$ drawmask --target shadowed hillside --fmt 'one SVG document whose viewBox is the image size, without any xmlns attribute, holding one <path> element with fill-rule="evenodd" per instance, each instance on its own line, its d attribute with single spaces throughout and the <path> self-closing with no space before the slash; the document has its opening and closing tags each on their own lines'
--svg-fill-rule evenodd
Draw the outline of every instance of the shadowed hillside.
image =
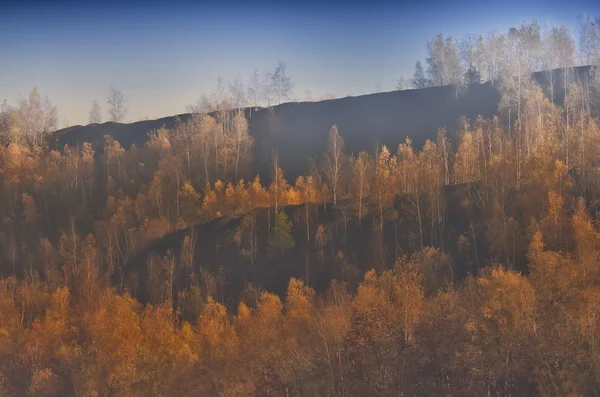
<svg viewBox="0 0 600 397">
<path fill-rule="evenodd" d="M 438 129 L 445 126 L 449 133 L 455 132 L 460 117 L 474 118 L 478 116 L 489 117 L 497 113 L 500 95 L 495 84 L 487 83 L 469 86 L 467 91 L 457 94 L 454 86 L 434 87 L 417 90 L 396 91 L 314 102 L 285 103 L 271 108 L 246 109 L 246 115 L 249 121 L 249 134 L 254 137 L 254 167 L 252 174 L 258 173 L 266 181 L 270 176 L 270 160 L 273 148 L 278 148 L 282 168 L 291 181 L 307 169 L 307 158 L 322 155 L 330 126 L 337 124 L 341 135 L 345 139 L 347 153 L 356 153 L 362 150 L 370 151 L 378 144 L 394 148 L 407 137 L 411 138 L 415 147 L 419 147 L 428 139 L 435 138 Z M 75 126 L 57 131 L 55 144 L 61 147 L 67 144 L 71 146 L 92 141 L 95 150 L 101 153 L 104 134 L 112 135 L 123 147 L 128 148 L 133 144 L 139 147 L 145 143 L 149 132 L 162 126 L 173 127 L 176 116 L 125 124 L 109 122 L 84 126 Z M 552 75 L 555 102 L 561 103 L 564 96 L 564 70 L 556 69 Z M 533 78 L 545 91 L 549 91 L 550 71 L 534 73 Z M 580 81 L 590 74 L 590 67 L 578 67 L 573 69 L 574 81 Z M 190 114 L 180 114 L 179 118 L 183 121 L 189 120 Z"/>
<path fill-rule="evenodd" d="M 396 91 L 316 102 L 287 103 L 267 109 L 261 108 L 251 112 L 246 108 L 250 135 L 254 137 L 254 172 L 264 177 L 268 177 L 272 150 L 278 147 L 282 168 L 291 181 L 307 168 L 307 159 L 322 154 L 330 127 L 336 123 L 346 143 L 347 153 L 357 153 L 361 150 L 372 150 L 377 144 L 395 147 L 409 136 L 418 148 L 429 138 L 434 138 L 439 128 L 444 126 L 453 131 L 460 117 L 465 116 L 473 118 L 479 115 L 489 117 L 496 112 L 500 96 L 498 92 L 490 83 L 472 86 L 457 98 L 454 87 L 434 87 L 421 90 Z M 101 152 L 105 133 L 111 135 L 126 148 L 134 144 L 139 147 L 145 144 L 148 132 L 165 125 L 168 129 L 174 125 L 175 117 L 166 117 L 160 119 L 124 124 L 110 122 L 85 126 L 76 126 L 57 131 L 57 144 L 61 147 L 67 144 L 71 146 L 85 142 L 92 142 L 96 151 Z M 183 121 L 187 120 L 191 115 L 184 114 L 177 116 Z"/>
<path fill-rule="evenodd" d="M 406 199 L 398 198 L 394 205 L 399 217 L 394 221 L 384 222 L 383 245 L 378 245 L 377 222 L 376 216 L 368 216 L 359 221 L 354 215 L 355 210 L 349 202 L 340 203 L 335 207 L 331 205 L 310 205 L 308 211 L 304 205 L 290 205 L 283 208 L 291 224 L 291 234 L 295 247 L 273 254 L 269 252 L 269 240 L 275 231 L 270 231 L 268 208 L 258 208 L 241 217 L 221 217 L 210 222 L 197 224 L 192 227 L 176 231 L 156 240 L 127 265 L 128 278 L 138 283 L 129 286 L 143 301 L 151 299 L 149 286 L 155 284 L 147 270 L 150 261 L 170 261 L 164 258 L 182 258 L 185 238 L 193 240 L 193 269 L 186 270 L 204 277 L 202 272 L 207 271 L 214 276 L 215 292 L 220 300 L 235 308 L 246 284 L 251 283 L 283 297 L 290 277 L 301 279 L 320 293 L 326 292 L 333 280 L 346 283 L 351 289 L 355 288 L 365 272 L 373 268 L 383 272 L 386 262 L 399 260 L 403 255 L 419 250 L 418 227 Z M 452 226 L 445 229 L 442 246 L 449 257 L 445 268 L 441 270 L 448 282 L 462 280 L 468 272 L 475 273 L 480 266 L 477 262 L 487 260 L 487 249 L 479 210 L 472 219 L 477 226 L 478 252 L 471 248 L 468 252 L 458 252 L 457 246 L 460 236 L 469 233 L 469 215 L 461 200 L 473 186 L 462 184 L 445 187 L 444 193 L 448 208 L 448 221 Z M 190 281 L 185 269 L 177 268 L 174 274 L 174 300 Z M 253 219 L 256 253 L 252 260 L 248 255 L 251 234 L 245 221 Z M 169 272 L 163 272 L 159 277 L 160 282 L 165 282 Z M 431 241 L 432 236 L 425 230 L 425 242 Z M 274 218 L 271 212 L 271 227 Z"/>
</svg>

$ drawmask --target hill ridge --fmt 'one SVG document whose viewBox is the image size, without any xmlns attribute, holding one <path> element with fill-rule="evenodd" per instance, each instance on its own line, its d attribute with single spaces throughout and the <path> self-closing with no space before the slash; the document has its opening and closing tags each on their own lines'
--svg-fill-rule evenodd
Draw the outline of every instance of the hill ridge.
<svg viewBox="0 0 600 397">
<path fill-rule="evenodd" d="M 412 140 L 414 146 L 419 147 L 428 139 L 435 139 L 438 129 L 445 127 L 450 135 L 457 130 L 460 118 L 492 117 L 497 114 L 500 96 L 496 83 L 488 82 L 469 86 L 457 96 L 455 86 L 443 86 L 376 93 L 312 102 L 288 102 L 267 108 L 244 108 L 249 124 L 249 133 L 254 139 L 252 174 L 257 174 L 264 180 L 270 179 L 270 160 L 273 149 L 278 148 L 282 168 L 291 181 L 306 171 L 308 158 L 320 157 L 324 150 L 329 130 L 332 125 L 337 125 L 346 145 L 346 152 L 355 154 L 363 150 L 371 151 L 376 144 L 394 148 L 408 137 Z M 149 132 L 164 126 L 171 129 L 177 118 L 184 122 L 192 116 L 190 112 L 151 120 L 144 120 L 131 123 L 119 123 L 109 122 L 84 126 L 75 126 L 56 131 L 53 144 L 57 148 L 91 142 L 97 153 L 102 153 L 105 134 L 112 135 L 125 149 L 134 144 L 139 147 L 146 142 Z M 562 69 L 556 69 L 554 92 L 558 102 L 565 91 L 562 85 Z M 590 74 L 593 67 L 585 66 L 573 68 L 575 77 L 579 79 Z M 547 84 L 548 72 L 534 72 L 533 77 L 543 88 Z"/>
</svg>

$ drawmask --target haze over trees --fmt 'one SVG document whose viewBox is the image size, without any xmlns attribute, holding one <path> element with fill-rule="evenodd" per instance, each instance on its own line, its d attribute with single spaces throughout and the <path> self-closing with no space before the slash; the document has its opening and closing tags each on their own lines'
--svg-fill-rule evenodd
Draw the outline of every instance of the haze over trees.
<svg viewBox="0 0 600 397">
<path fill-rule="evenodd" d="M 450 136 L 441 125 L 437 137 L 416 148 L 408 138 L 397 147 L 375 146 L 371 152 L 347 153 L 343 129 L 333 125 L 321 153 L 295 181 L 288 181 L 275 150 L 270 157 L 272 177 L 265 181 L 250 173 L 253 142 L 242 103 L 258 104 L 258 86 L 219 81 L 215 92 L 203 96 L 188 119 L 153 130 L 144 146 L 126 148 L 107 134 L 100 154 L 89 143 L 52 149 L 45 141 L 56 127 L 56 108 L 35 90 L 14 108 L 5 103 L 0 110 L 0 217 L 0 396 L 122 395 L 335 396 L 390 395 L 500 396 L 531 395 L 558 396 L 600 394 L 597 338 L 600 334 L 600 199 L 600 78 L 589 69 L 578 75 L 563 69 L 541 86 L 529 77 L 555 54 L 575 62 L 562 28 L 545 37 L 535 22 L 511 30 L 506 37 L 466 38 L 462 47 L 440 34 L 431 41 L 426 79 L 453 85 L 460 74 L 453 69 L 459 63 L 498 85 L 502 103 L 497 116 L 461 120 L 459 132 Z M 275 274 L 289 274 L 277 294 L 262 285 Z M 478 58 L 478 50 L 490 51 L 500 43 L 507 52 Z M 596 47 L 585 45 L 583 58 L 597 59 Z M 599 26 L 583 21 L 584 38 Z M 116 103 L 123 113 L 124 97 L 115 89 Z M 285 97 L 285 89 L 277 88 L 273 101 Z M 254 279 L 239 280 L 237 271 Z"/>
</svg>

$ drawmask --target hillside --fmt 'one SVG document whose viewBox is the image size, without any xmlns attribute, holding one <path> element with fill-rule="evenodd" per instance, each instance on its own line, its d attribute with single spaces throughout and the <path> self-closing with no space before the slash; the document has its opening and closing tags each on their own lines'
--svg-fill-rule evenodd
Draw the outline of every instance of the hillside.
<svg viewBox="0 0 600 397">
<path fill-rule="evenodd" d="M 129 280 L 135 280 L 138 284 L 130 286 L 143 301 L 151 299 L 148 286 L 156 284 L 157 280 L 152 281 L 147 270 L 150 260 L 160 261 L 167 257 L 182 258 L 184 241 L 188 236 L 193 243 L 193 269 L 177 268 L 174 274 L 174 300 L 189 285 L 189 271 L 203 279 L 206 271 L 215 276 L 215 294 L 231 308 L 235 308 L 248 282 L 284 297 L 289 278 L 297 278 L 312 286 L 317 293 L 325 293 L 334 279 L 354 289 L 365 273 L 372 268 L 382 271 L 386 266 L 382 263 L 373 263 L 375 257 L 386 263 L 397 260 L 408 253 L 418 251 L 418 224 L 411 211 L 411 204 L 405 199 L 398 198 L 393 205 L 399 216 L 395 221 L 385 221 L 382 245 L 378 247 L 377 220 L 375 215 L 366 216 L 360 222 L 354 215 L 355 210 L 349 201 L 335 205 L 289 205 L 283 208 L 292 225 L 290 232 L 295 244 L 293 248 L 274 254 L 269 254 L 268 243 L 270 239 L 269 210 L 258 208 L 243 216 L 223 217 L 170 233 L 154 241 L 126 266 Z M 444 188 L 444 200 L 448 209 L 448 223 L 453 226 L 444 230 L 441 244 L 448 255 L 447 262 L 441 257 L 440 277 L 449 282 L 461 280 L 470 272 L 477 272 L 476 258 L 486 258 L 488 253 L 483 233 L 477 230 L 478 251 L 460 252 L 456 248 L 459 236 L 469 232 L 469 212 L 461 202 L 470 185 L 455 185 Z M 253 219 L 256 252 L 252 259 L 248 254 L 252 242 L 249 227 L 243 220 Z M 425 230 L 424 240 L 429 243 L 434 238 L 429 230 Z M 472 220 L 481 228 L 481 215 L 479 211 Z M 165 282 L 168 273 L 162 273 L 158 281 Z"/>
<path fill-rule="evenodd" d="M 361 150 L 371 151 L 377 144 L 395 147 L 409 136 L 416 147 L 420 147 L 426 139 L 435 137 L 438 128 L 445 126 L 453 132 L 460 117 L 492 116 L 496 110 L 500 98 L 497 90 L 489 83 L 473 86 L 464 94 L 457 98 L 453 87 L 434 87 L 421 90 L 396 91 L 316 102 L 285 103 L 268 109 L 261 108 L 251 113 L 247 110 L 250 135 L 254 137 L 254 171 L 263 177 L 268 174 L 269 161 L 273 148 L 278 147 L 282 167 L 291 181 L 307 168 L 307 158 L 321 155 L 331 126 L 337 124 L 346 144 L 347 153 L 357 153 Z M 85 126 L 75 126 L 55 132 L 60 148 L 66 144 L 71 146 L 87 141 L 92 142 L 97 152 L 101 150 L 105 133 L 111 135 L 126 148 L 134 144 L 139 147 L 145 143 L 149 132 L 162 126 L 173 127 L 175 116 L 158 119 L 125 124 L 110 122 Z M 191 114 L 180 114 L 179 118 L 185 122 Z"/>
<path fill-rule="evenodd" d="M 0 147 L 0 217 L 0 395 L 38 395 L 30 385 L 47 385 L 58 392 L 43 395 L 84 395 L 106 379 L 92 377 L 83 387 L 75 386 L 89 373 L 124 381 L 128 388 L 108 385 L 100 396 L 140 389 L 140 395 L 156 395 L 155 379 L 169 380 L 161 395 L 401 395 L 396 385 L 401 381 L 409 395 L 595 395 L 595 374 L 590 371 L 600 351 L 587 352 L 599 335 L 600 269 L 600 166 L 600 130 L 597 115 L 600 81 L 570 89 L 566 101 L 555 74 L 552 98 L 534 84 L 519 93 L 519 120 L 500 117 L 463 124 L 459 134 L 451 134 L 459 116 L 493 115 L 499 94 L 491 84 L 476 85 L 457 97 L 450 87 L 381 94 L 316 103 L 288 104 L 252 113 L 256 169 L 266 173 L 269 150 L 278 145 L 288 181 L 277 167 L 272 178 L 234 181 L 232 142 L 249 141 L 244 116 L 206 118 L 155 133 L 141 151 L 127 145 L 145 143 L 146 131 L 175 121 L 171 118 L 126 125 L 106 124 L 75 128 L 57 135 L 58 140 L 92 141 L 101 149 L 104 128 L 124 143 L 108 140 L 105 153 L 93 151 L 89 144 L 57 150 L 18 141 Z M 546 369 L 563 362 L 567 379 L 554 394 L 544 389 L 556 375 Z M 310 156 L 324 153 L 321 169 L 291 181 Z M 433 135 L 444 119 L 451 133 L 421 146 L 424 137 Z M 412 370 L 382 384 L 372 382 L 403 366 Z M 460 370 L 446 378 L 455 385 L 438 387 L 439 374 Z M 493 365 L 506 362 L 510 358 L 511 379 Z M 113 370 L 114 356 L 129 360 Z M 250 159 L 250 146 L 245 144 L 242 159 Z M 341 392 L 328 393 L 332 379 Z M 414 141 L 396 146 L 408 134 Z M 557 357 L 549 363 L 539 352 Z M 347 141 L 343 146 L 335 122 Z"/>
<path fill-rule="evenodd" d="M 307 159 L 322 154 L 330 127 L 337 123 L 341 136 L 345 139 L 347 153 L 356 153 L 362 150 L 371 151 L 378 144 L 394 148 L 407 137 L 411 138 L 415 147 L 420 147 L 427 139 L 434 138 L 439 128 L 446 127 L 450 134 L 456 130 L 460 117 L 474 118 L 478 116 L 490 117 L 497 113 L 500 96 L 496 85 L 489 82 L 470 86 L 457 96 L 453 86 L 387 92 L 315 102 L 284 103 L 270 108 L 246 109 L 249 125 L 249 134 L 255 138 L 253 174 L 259 174 L 262 178 L 269 177 L 270 157 L 273 149 L 278 147 L 282 168 L 291 181 L 307 169 Z M 125 124 L 109 122 L 84 126 L 75 126 L 57 131 L 55 145 L 61 147 L 67 144 L 71 146 L 87 141 L 92 142 L 97 153 L 102 150 L 104 134 L 112 135 L 125 149 L 134 144 L 139 147 L 145 143 L 149 132 L 162 126 L 172 127 L 177 116 L 184 122 L 191 114 L 180 115 Z M 561 103 L 564 93 L 564 69 L 553 70 L 555 102 Z M 549 91 L 549 71 L 534 73 L 533 78 L 545 91 Z M 574 68 L 575 81 L 579 81 L 590 73 L 590 66 Z"/>
</svg>

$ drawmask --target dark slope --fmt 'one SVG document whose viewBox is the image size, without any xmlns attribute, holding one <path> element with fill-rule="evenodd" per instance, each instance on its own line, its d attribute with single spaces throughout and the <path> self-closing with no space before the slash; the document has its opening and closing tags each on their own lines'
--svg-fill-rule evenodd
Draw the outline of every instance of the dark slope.
<svg viewBox="0 0 600 397">
<path fill-rule="evenodd" d="M 378 144 L 394 148 L 407 137 L 411 138 L 416 146 L 420 146 L 427 138 L 435 138 L 438 128 L 446 126 L 452 132 L 460 117 L 492 116 L 497 109 L 499 94 L 490 83 L 472 86 L 457 98 L 454 87 L 436 87 L 420 90 L 397 91 L 317 102 L 286 103 L 272 108 L 253 111 L 249 120 L 250 134 L 255 138 L 254 159 L 254 172 L 264 177 L 268 175 L 272 150 L 278 148 L 282 167 L 291 180 L 306 170 L 308 158 L 322 155 L 330 127 L 336 123 L 346 142 L 346 152 L 356 153 L 362 150 L 371 150 Z M 146 142 L 148 132 L 164 125 L 171 128 L 176 117 L 166 117 L 160 119 L 124 124 L 110 122 L 85 126 L 76 126 L 57 131 L 55 145 L 62 147 L 66 144 L 73 146 L 86 141 L 92 142 L 97 152 L 101 152 L 105 133 L 111 135 L 127 148 L 134 143 L 139 147 Z M 190 114 L 183 114 L 178 117 L 185 122 Z"/>
<path fill-rule="evenodd" d="M 407 137 L 411 138 L 415 147 L 419 147 L 428 139 L 435 138 L 438 129 L 445 126 L 450 134 L 455 131 L 460 117 L 474 118 L 478 116 L 489 117 L 497 113 L 500 95 L 496 87 L 489 82 L 470 86 L 457 97 L 455 88 L 451 86 L 388 92 L 316 102 L 285 103 L 268 109 L 260 108 L 255 111 L 245 110 L 249 120 L 250 134 L 255 138 L 253 174 L 257 173 L 268 180 L 272 150 L 278 148 L 282 167 L 289 179 L 293 180 L 306 170 L 308 158 L 322 155 L 330 127 L 336 123 L 346 144 L 346 152 L 355 154 L 362 150 L 372 151 L 376 144 L 386 145 L 393 150 Z M 97 152 L 101 152 L 105 133 L 111 135 L 127 148 L 134 143 L 139 147 L 145 143 L 149 132 L 162 126 L 172 127 L 176 119 L 172 117 L 123 124 L 110 122 L 85 126 L 75 126 L 56 132 L 54 145 L 61 147 L 65 144 L 76 145 L 86 141 L 92 142 Z M 533 73 L 534 80 L 549 94 L 550 76 L 552 76 L 555 103 L 562 103 L 564 96 L 564 69 L 557 69 L 551 72 L 547 71 Z M 582 84 L 592 76 L 593 70 L 588 66 L 569 69 L 569 79 Z M 179 118 L 185 122 L 191 114 L 180 114 Z"/>
<path fill-rule="evenodd" d="M 565 78 L 567 79 L 568 85 L 575 83 L 583 87 L 589 87 L 590 84 L 594 77 L 595 67 L 587 65 L 589 66 L 580 66 L 572 68 L 562 68 L 537 72 L 533 73 L 533 79 L 544 91 L 549 98 L 553 91 L 554 97 L 553 99 L 554 103 L 561 105 L 564 103 L 565 93 Z"/>
<path fill-rule="evenodd" d="M 286 206 L 284 210 L 293 224 L 292 231 L 296 246 L 288 251 L 270 256 L 267 249 L 269 230 L 266 208 L 251 211 L 256 220 L 257 236 L 257 255 L 253 262 L 242 254 L 235 237 L 241 222 L 241 218 L 220 218 L 208 223 L 198 224 L 193 227 L 196 243 L 193 270 L 198 275 L 201 268 L 216 275 L 222 272 L 223 284 L 218 292 L 219 298 L 233 307 L 247 282 L 255 283 L 269 291 L 284 296 L 289 279 L 293 277 L 304 280 L 318 292 L 325 292 L 333 279 L 347 282 L 351 288 L 355 287 L 365 272 L 373 268 L 382 270 L 378 238 L 374 236 L 373 217 L 367 216 L 359 224 L 352 209 L 341 204 L 337 207 L 311 206 L 309 218 L 310 242 L 306 237 L 305 205 Z M 473 215 L 476 228 L 478 253 L 473 247 L 467 252 L 458 252 L 457 242 L 460 235 L 469 233 L 468 209 L 463 207 L 461 203 L 468 185 L 455 185 L 444 189 L 449 210 L 447 222 L 453 224 L 444 229 L 444 249 L 452 258 L 452 273 L 456 280 L 462 279 L 468 272 L 476 273 L 479 266 L 477 260 L 485 261 L 487 254 L 484 231 L 479 222 L 481 215 L 477 210 Z M 387 264 L 394 263 L 396 247 L 398 247 L 398 256 L 419 250 L 418 225 L 406 202 L 398 200 L 395 205 L 400 215 L 398 222 L 387 221 L 384 227 L 384 257 Z M 183 229 L 169 234 L 155 241 L 127 265 L 126 273 L 136 272 L 138 284 L 129 287 L 139 292 L 135 295 L 144 302 L 148 298 L 147 258 L 153 253 L 161 257 L 171 250 L 175 256 L 180 255 L 182 242 L 191 230 Z M 174 296 L 186 286 L 186 272 L 178 268 L 174 284 Z M 316 236 L 319 225 L 323 225 L 325 236 L 324 246 L 320 247 L 316 242 Z M 426 245 L 430 242 L 429 229 L 424 228 L 424 241 Z M 248 248 L 248 235 L 244 234 L 241 241 L 242 248 Z M 344 260 L 337 254 L 343 252 Z"/>
<path fill-rule="evenodd" d="M 55 132 L 55 142 L 52 143 L 61 149 L 66 144 L 71 146 L 87 142 L 91 142 L 96 150 L 102 150 L 103 146 L 104 135 L 110 135 L 120 142 L 123 147 L 128 148 L 133 144 L 137 146 L 142 146 L 147 140 L 149 132 L 164 126 L 169 128 L 173 127 L 175 120 L 175 115 L 154 120 L 147 120 L 130 123 L 125 123 L 107 122 L 100 124 L 78 125 L 59 130 Z M 189 113 L 178 116 L 184 121 L 190 117 Z"/>
<path fill-rule="evenodd" d="M 457 98 L 454 87 L 435 87 L 422 90 L 409 90 L 367 95 L 313 103 L 288 103 L 274 108 L 273 112 L 265 111 L 257 113 L 250 121 L 250 132 L 256 139 L 254 161 L 257 172 L 264 173 L 269 167 L 269 158 L 274 147 L 278 148 L 283 169 L 292 180 L 306 169 L 308 157 L 321 156 L 324 150 L 330 127 L 336 123 L 346 145 L 346 152 L 355 154 L 362 150 L 372 151 L 377 144 L 386 145 L 393 150 L 408 137 L 412 138 L 414 146 L 419 147 L 428 139 L 436 138 L 438 128 L 446 126 L 450 132 L 454 130 L 461 116 L 474 117 L 478 115 L 489 116 L 493 115 L 497 108 L 499 96 L 495 88 L 490 83 L 473 86 L 465 93 Z"/>
</svg>

